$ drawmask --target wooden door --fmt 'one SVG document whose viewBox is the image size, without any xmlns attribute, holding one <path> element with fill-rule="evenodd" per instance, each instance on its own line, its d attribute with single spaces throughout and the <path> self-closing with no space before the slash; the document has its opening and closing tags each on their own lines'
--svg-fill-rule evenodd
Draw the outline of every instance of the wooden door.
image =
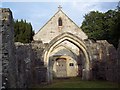
<svg viewBox="0 0 120 90">
<path fill-rule="evenodd" d="M 66 59 L 63 59 L 61 58 L 57 60 L 56 71 L 56 76 L 62 78 L 63 77 L 67 77 L 67 72 Z"/>
</svg>

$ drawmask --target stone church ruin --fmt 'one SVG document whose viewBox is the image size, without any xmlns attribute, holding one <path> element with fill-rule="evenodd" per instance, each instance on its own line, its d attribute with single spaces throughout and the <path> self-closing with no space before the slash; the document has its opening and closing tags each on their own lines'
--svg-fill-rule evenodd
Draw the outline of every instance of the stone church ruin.
<svg viewBox="0 0 120 90">
<path fill-rule="evenodd" d="M 0 54 L 2 58 L 1 57 L 0 61 L 2 64 L 2 72 L 1 70 L 0 75 L 2 78 L 2 88 L 25 88 L 30 87 L 31 84 L 50 83 L 56 78 L 61 78 L 78 77 L 82 80 L 105 80 L 117 82 L 120 82 L 120 43 L 118 49 L 116 50 L 112 44 L 110 44 L 105 40 L 99 40 L 95 41 L 87 38 L 89 37 L 83 32 L 81 28 L 76 25 L 62 10 L 61 7 L 50 20 L 35 34 L 33 38 L 34 40 L 30 43 L 25 44 L 18 42 L 14 42 L 14 30 L 12 21 L 13 21 L 12 13 L 10 9 L 6 8 L 1 8 L 0 11 L 1 16 L 0 17 L 1 24 L 0 38 L 2 42 L 1 46 L 1 50 Z"/>
</svg>

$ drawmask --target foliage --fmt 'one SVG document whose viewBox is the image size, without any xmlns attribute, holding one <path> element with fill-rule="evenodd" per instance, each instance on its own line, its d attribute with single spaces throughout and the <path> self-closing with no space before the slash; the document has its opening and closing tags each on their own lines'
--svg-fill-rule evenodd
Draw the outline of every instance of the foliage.
<svg viewBox="0 0 120 90">
<path fill-rule="evenodd" d="M 104 40 L 104 39 L 108 41 L 108 42 L 112 44 L 117 48 L 117 46 L 119 42 L 118 42 L 120 38 L 120 8 L 118 5 L 116 10 L 108 10 L 108 11 L 104 13 L 97 11 L 92 11 L 84 16 L 85 19 L 84 20 L 82 23 L 82 26 L 81 27 L 86 34 L 87 34 L 90 39 L 99 40 Z"/>
<path fill-rule="evenodd" d="M 15 42 L 29 43 L 33 40 L 34 31 L 33 31 L 31 23 L 27 23 L 26 20 L 22 20 L 22 18 L 20 21 L 16 20 L 14 22 L 14 29 L 15 35 L 14 33 L 15 40 L 14 38 Z"/>
</svg>

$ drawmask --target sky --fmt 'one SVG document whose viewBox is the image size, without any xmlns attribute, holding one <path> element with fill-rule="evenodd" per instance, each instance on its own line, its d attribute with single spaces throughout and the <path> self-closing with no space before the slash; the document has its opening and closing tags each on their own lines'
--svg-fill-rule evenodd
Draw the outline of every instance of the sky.
<svg viewBox="0 0 120 90">
<path fill-rule="evenodd" d="M 37 2 L 33 0 L 35 2 L 27 2 L 29 1 L 23 2 L 15 2 L 15 0 L 14 1 L 14 2 L 8 0 L 7 2 L 6 0 L 0 4 L 0 7 L 5 8 L 10 8 L 13 14 L 13 18 L 16 19 L 21 20 L 19 19 L 24 19 L 31 23 L 33 27 L 33 28 L 35 31 L 35 33 L 39 31 L 42 26 L 47 23 L 47 22 L 58 10 L 58 6 L 61 5 L 62 7 L 63 12 L 67 14 L 67 16 L 73 20 L 78 26 L 81 26 L 82 22 L 84 19 L 84 15 L 90 12 L 91 11 L 96 11 L 105 12 L 111 9 L 114 10 L 118 4 L 118 0 L 109 1 L 109 0 L 105 2 L 98 1 L 93 2 L 89 2 L 75 1 L 77 0 L 73 1 L 66 1 L 62 0 L 61 2 L 61 0 L 57 2 L 55 1 L 51 1 L 50 3 L 50 0 L 49 1 L 45 1 L 47 0 Z M 113 2 L 114 1 L 116 2 Z"/>
</svg>

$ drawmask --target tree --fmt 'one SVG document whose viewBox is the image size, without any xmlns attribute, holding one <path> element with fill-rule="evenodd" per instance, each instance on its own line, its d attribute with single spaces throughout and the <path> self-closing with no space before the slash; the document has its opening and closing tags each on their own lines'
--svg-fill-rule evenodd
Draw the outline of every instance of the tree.
<svg viewBox="0 0 120 90">
<path fill-rule="evenodd" d="M 31 23 L 27 23 L 26 20 L 22 20 L 22 18 L 20 21 L 16 20 L 14 22 L 14 32 L 15 32 L 14 36 L 15 40 L 14 38 L 15 42 L 29 43 L 33 40 L 34 31 L 33 30 Z"/>
<path fill-rule="evenodd" d="M 102 27 L 103 29 L 102 25 L 103 27 L 102 23 L 103 25 L 103 19 L 102 21 L 103 17 L 103 14 L 97 11 L 95 12 L 96 11 L 91 11 L 90 13 L 85 15 L 84 18 L 85 18 L 83 22 L 82 21 L 82 26 L 81 27 L 85 33 L 87 33 L 89 38 L 96 39 L 102 39 L 103 37 L 102 38 L 103 34 L 102 36 L 103 32 Z"/>
<path fill-rule="evenodd" d="M 81 28 L 83 29 L 83 30 L 88 36 L 90 38 L 97 40 L 106 40 L 110 43 L 113 44 L 117 49 L 119 38 L 120 40 L 120 7 L 118 6 L 117 5 L 117 10 L 108 10 L 107 12 L 103 13 L 102 13 L 98 11 L 92 11 L 84 16 L 84 22 L 83 20 Z"/>
<path fill-rule="evenodd" d="M 118 46 L 118 45 L 120 38 L 120 0 L 119 3 L 118 3 L 116 11 L 117 13 L 116 12 L 115 24 L 113 28 L 114 28 L 113 36 L 114 38 L 113 37 L 114 41 L 114 45 Z"/>
</svg>

